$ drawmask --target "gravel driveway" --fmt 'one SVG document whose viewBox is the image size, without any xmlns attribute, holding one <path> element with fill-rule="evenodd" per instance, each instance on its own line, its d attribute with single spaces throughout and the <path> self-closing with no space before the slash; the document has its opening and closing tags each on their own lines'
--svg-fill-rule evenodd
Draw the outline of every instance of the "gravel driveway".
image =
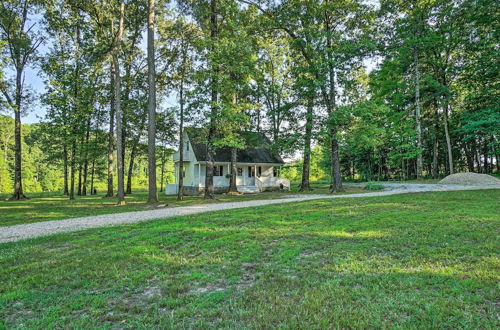
<svg viewBox="0 0 500 330">
<path fill-rule="evenodd" d="M 500 185 L 453 185 L 431 184 L 409 184 L 383 183 L 386 190 L 366 193 L 339 195 L 310 194 L 306 195 L 289 195 L 285 198 L 266 200 L 259 200 L 239 202 L 218 203 L 170 208 L 162 208 L 153 210 L 111 214 L 62 220 L 49 221 L 4 227 L 0 227 L 0 243 L 18 241 L 20 240 L 59 233 L 76 231 L 85 229 L 134 223 L 156 219 L 160 219 L 179 216 L 195 214 L 212 211 L 226 210 L 240 208 L 256 207 L 265 205 L 296 202 L 319 199 L 346 198 L 353 198 L 377 196 L 383 196 L 409 193 L 439 191 L 466 190 L 489 189 L 500 189 Z"/>
</svg>

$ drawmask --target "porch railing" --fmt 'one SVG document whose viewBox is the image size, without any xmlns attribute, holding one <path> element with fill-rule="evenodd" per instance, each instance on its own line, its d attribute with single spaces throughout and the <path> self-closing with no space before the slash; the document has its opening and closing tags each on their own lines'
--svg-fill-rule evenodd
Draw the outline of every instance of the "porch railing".
<svg viewBox="0 0 500 330">
<path fill-rule="evenodd" d="M 263 183 L 260 178 L 256 176 L 255 179 L 255 185 L 261 193 L 263 190 Z"/>
<path fill-rule="evenodd" d="M 286 190 L 290 190 L 290 182 L 288 179 L 279 177 L 255 177 L 255 184 L 258 189 L 262 192 L 264 188 L 269 187 L 277 187 L 281 185 L 283 185 L 283 189 Z"/>
</svg>

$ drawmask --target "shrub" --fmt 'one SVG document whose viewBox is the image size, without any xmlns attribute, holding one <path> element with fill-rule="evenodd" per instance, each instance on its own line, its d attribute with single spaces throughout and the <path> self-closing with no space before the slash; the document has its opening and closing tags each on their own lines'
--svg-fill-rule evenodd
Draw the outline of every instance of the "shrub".
<svg viewBox="0 0 500 330">
<path fill-rule="evenodd" d="M 383 190 L 384 188 L 384 186 L 382 184 L 374 183 L 368 182 L 364 188 L 366 190 L 370 190 L 374 191 Z"/>
</svg>

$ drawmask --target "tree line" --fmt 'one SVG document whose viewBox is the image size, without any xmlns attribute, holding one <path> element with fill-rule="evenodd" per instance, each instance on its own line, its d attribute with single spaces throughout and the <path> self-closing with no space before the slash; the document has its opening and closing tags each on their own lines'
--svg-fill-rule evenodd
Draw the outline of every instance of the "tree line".
<svg viewBox="0 0 500 330">
<path fill-rule="evenodd" d="M 266 133 L 271 138 L 273 151 L 288 157 L 301 156 L 296 168 L 284 172 L 300 180 L 300 190 L 311 190 L 310 177 L 331 180 L 331 191 L 342 191 L 342 180 L 378 180 L 438 177 L 459 171 L 499 172 L 500 112 L 498 106 L 498 46 L 499 4 L 484 0 L 444 0 L 422 1 L 382 0 L 375 2 L 356 0 L 269 1 L 247 0 L 140 1 L 136 0 L 6 0 L 0 9 L 0 72 L 1 110 L 14 114 L 14 127 L 0 131 L 14 141 L 1 151 L 0 182 L 9 182 L 14 188 L 12 199 L 23 199 L 23 158 L 29 157 L 23 149 L 22 116 L 38 101 L 47 111 L 37 130 L 42 158 L 52 161 L 62 179 L 62 189 L 71 199 L 92 192 L 92 175 L 98 166 L 106 180 L 106 197 L 117 197 L 120 204 L 124 203 L 126 194 L 131 192 L 138 158 L 148 157 L 147 175 L 150 202 L 156 202 L 157 172 L 163 177 L 171 145 L 182 147 L 184 126 L 195 126 L 203 132 L 208 151 L 204 198 L 214 198 L 213 182 L 214 150 L 223 146 L 232 148 L 231 190 L 236 191 L 236 151 L 246 146 L 241 131 L 253 130 Z M 38 66 L 46 88 L 42 95 L 33 94 L 24 78 L 27 67 Z"/>
</svg>

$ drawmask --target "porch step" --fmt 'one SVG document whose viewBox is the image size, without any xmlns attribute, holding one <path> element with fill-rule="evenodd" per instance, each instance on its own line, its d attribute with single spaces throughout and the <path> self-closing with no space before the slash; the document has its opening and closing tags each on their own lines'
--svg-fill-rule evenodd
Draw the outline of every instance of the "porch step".
<svg viewBox="0 0 500 330">
<path fill-rule="evenodd" d="M 238 192 L 243 193 L 257 193 L 261 192 L 259 190 L 256 186 L 237 186 L 237 188 Z"/>
</svg>

